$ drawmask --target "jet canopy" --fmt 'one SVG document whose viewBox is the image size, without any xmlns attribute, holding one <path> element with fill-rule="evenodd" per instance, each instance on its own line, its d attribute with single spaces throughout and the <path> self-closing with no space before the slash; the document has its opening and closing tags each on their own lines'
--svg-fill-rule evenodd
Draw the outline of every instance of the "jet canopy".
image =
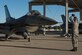
<svg viewBox="0 0 82 55">
<path fill-rule="evenodd" d="M 40 12 L 36 10 L 33 10 L 29 12 L 28 11 L 27 15 L 41 15 L 41 13 Z"/>
</svg>

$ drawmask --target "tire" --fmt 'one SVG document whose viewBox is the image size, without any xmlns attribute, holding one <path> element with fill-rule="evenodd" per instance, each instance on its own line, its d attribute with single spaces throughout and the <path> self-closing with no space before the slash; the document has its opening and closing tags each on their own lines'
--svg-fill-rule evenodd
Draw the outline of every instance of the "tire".
<svg viewBox="0 0 82 55">
<path fill-rule="evenodd" d="M 27 36 L 24 36 L 24 39 L 27 39 Z"/>
<path fill-rule="evenodd" d="M 23 35 L 24 39 L 27 39 L 27 35 L 28 35 L 25 31 Z"/>
</svg>

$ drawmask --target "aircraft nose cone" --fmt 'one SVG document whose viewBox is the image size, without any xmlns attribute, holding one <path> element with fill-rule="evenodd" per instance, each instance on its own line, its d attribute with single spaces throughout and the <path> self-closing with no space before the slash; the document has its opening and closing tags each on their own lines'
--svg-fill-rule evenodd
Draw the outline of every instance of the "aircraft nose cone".
<svg viewBox="0 0 82 55">
<path fill-rule="evenodd" d="M 45 24 L 50 25 L 57 24 L 57 21 L 52 19 L 48 17 L 43 17 L 44 23 Z"/>
<path fill-rule="evenodd" d="M 58 22 L 48 17 L 45 17 L 41 15 L 37 15 L 39 16 L 27 16 L 27 20 L 26 18 L 25 23 L 32 25 L 52 25 L 57 23 Z"/>
<path fill-rule="evenodd" d="M 57 21 L 53 20 L 54 19 L 49 19 L 48 23 L 51 25 L 53 24 L 57 24 Z"/>
</svg>

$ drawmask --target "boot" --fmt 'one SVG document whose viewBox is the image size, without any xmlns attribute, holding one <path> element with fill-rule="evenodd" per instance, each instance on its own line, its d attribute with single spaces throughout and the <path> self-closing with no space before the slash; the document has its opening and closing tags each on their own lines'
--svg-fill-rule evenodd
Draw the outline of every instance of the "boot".
<svg viewBox="0 0 82 55">
<path fill-rule="evenodd" d="M 71 50 L 69 51 L 77 51 L 77 47 L 75 47 Z"/>
</svg>

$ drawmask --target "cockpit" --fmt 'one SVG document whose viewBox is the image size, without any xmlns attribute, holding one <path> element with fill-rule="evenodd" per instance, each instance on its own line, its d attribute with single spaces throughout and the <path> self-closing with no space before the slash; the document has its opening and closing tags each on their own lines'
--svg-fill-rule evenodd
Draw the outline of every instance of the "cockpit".
<svg viewBox="0 0 82 55">
<path fill-rule="evenodd" d="M 35 10 L 33 10 L 29 12 L 28 11 L 27 15 L 41 15 L 39 11 Z"/>
</svg>

